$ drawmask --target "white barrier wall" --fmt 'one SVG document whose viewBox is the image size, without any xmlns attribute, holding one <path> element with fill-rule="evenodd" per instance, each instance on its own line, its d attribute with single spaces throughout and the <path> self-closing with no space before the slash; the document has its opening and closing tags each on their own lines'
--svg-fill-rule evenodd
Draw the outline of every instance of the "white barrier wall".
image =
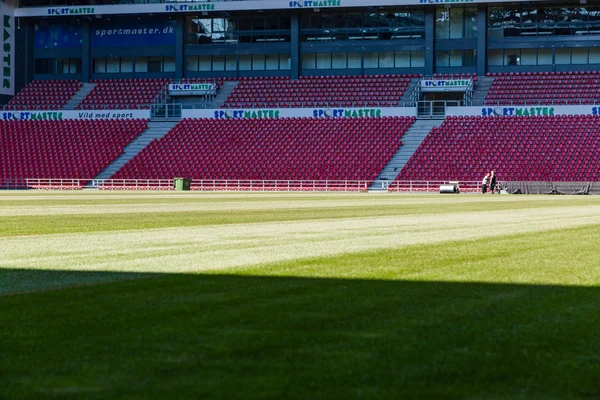
<svg viewBox="0 0 600 400">
<path fill-rule="evenodd" d="M 229 109 L 207 110 L 182 110 L 182 118 L 208 118 L 231 119 L 267 119 L 290 118 L 345 118 L 368 117 L 416 117 L 416 109 L 413 107 L 405 107 L 373 108 L 366 107 L 364 108 L 325 108 L 320 109 L 302 108 L 259 109 Z"/>
<path fill-rule="evenodd" d="M 59 110 L 55 111 L 4 111 L 0 112 L 0 120 L 87 120 L 122 119 L 150 119 L 150 110 L 84 110 L 78 111 Z"/>
<path fill-rule="evenodd" d="M 508 116 L 548 116 L 571 115 L 600 115 L 600 106 L 558 106 L 541 105 L 537 106 L 489 106 L 467 107 L 447 107 L 446 112 L 446 116 L 481 116 L 485 117 Z"/>
</svg>

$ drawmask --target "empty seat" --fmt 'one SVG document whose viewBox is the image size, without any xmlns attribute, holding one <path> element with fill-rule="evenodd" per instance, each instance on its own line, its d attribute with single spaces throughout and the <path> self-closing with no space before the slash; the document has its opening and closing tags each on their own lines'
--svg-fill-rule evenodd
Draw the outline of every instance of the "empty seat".
<svg viewBox="0 0 600 400">
<path fill-rule="evenodd" d="M 195 119 L 184 120 L 160 140 L 154 141 L 116 173 L 114 179 L 171 179 L 175 176 L 182 176 L 194 179 L 291 180 L 374 180 L 401 145 L 401 138 L 415 118 L 395 117 L 380 118 L 347 118 L 325 119 L 291 118 L 264 120 L 241 119 L 237 120 Z"/>
</svg>

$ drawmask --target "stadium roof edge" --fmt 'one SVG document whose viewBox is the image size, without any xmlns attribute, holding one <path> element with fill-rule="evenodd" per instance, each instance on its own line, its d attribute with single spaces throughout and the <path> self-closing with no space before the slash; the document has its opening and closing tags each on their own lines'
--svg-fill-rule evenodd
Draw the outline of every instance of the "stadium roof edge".
<svg viewBox="0 0 600 400">
<path fill-rule="evenodd" d="M 99 15 L 138 14 L 173 14 L 203 12 L 249 10 L 279 10 L 325 8 L 342 8 L 376 6 L 414 6 L 419 5 L 423 6 L 446 5 L 485 4 L 514 3 L 519 1 L 511 0 L 377 0 L 367 5 L 361 0 L 236 0 L 230 1 L 149 4 L 80 6 L 28 7 L 14 9 L 14 17 L 42 17 L 65 16 Z M 543 1 L 541 0 L 528 0 L 532 1 Z"/>
</svg>

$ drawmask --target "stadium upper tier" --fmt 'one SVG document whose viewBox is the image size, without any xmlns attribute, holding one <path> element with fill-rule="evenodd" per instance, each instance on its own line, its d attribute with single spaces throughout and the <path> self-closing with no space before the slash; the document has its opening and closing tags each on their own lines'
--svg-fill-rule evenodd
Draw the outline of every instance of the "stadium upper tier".
<svg viewBox="0 0 600 400">
<path fill-rule="evenodd" d="M 171 179 L 175 176 L 183 176 L 195 179 L 289 180 L 374 180 L 401 145 L 401 138 L 415 118 L 388 117 L 376 118 L 310 119 L 297 118 L 266 120 L 235 120 L 201 119 L 184 120 L 165 136 L 149 145 L 115 174 L 114 179 Z"/>
<path fill-rule="evenodd" d="M 18 110 L 32 109 L 45 110 L 53 110 L 62 109 L 67 102 L 81 87 L 81 83 L 76 80 L 51 80 L 47 81 L 34 81 L 30 83 L 8 102 L 7 109 Z"/>
<path fill-rule="evenodd" d="M 397 180 L 437 180 L 480 181 L 489 170 L 495 170 L 501 181 L 599 181 L 600 174 L 600 118 L 596 116 L 558 116 L 554 117 L 502 117 L 498 118 L 478 117 L 448 117 L 440 127 L 433 129 L 398 176 Z"/>
<path fill-rule="evenodd" d="M 184 79 L 181 83 L 214 82 L 217 91 L 225 81 L 239 82 L 223 104 L 223 108 L 256 108 L 323 107 L 327 106 L 356 107 L 374 106 L 383 107 L 397 106 L 412 78 L 419 75 L 372 75 L 370 76 L 334 76 L 302 77 L 295 81 L 286 77 L 274 78 L 259 77 L 253 78 L 210 79 L 194 78 Z M 165 100 L 159 95 L 167 93 L 167 87 L 171 80 L 167 79 L 108 79 L 91 81 L 95 86 L 91 91 L 75 108 L 80 109 L 148 109 L 153 104 Z M 7 109 L 14 110 L 41 109 L 61 109 L 77 92 L 81 85 L 78 81 L 33 81 L 28 85 L 8 104 Z"/>
<path fill-rule="evenodd" d="M 95 121 L 77 120 L 65 121 L 0 121 L 0 183 L 17 182 L 29 178 L 93 178 L 122 153 L 125 146 L 147 128 L 147 120 L 99 120 Z"/>
<path fill-rule="evenodd" d="M 96 109 L 101 108 L 124 109 L 149 109 L 152 103 L 155 103 L 160 92 L 164 90 L 170 79 L 109 79 L 107 80 L 93 80 L 95 87 L 83 100 L 77 107 L 77 109 Z"/>
<path fill-rule="evenodd" d="M 596 71 L 579 71 L 577 72 L 528 73 L 489 74 L 494 80 L 485 100 L 485 105 L 550 104 L 596 104 L 600 98 L 600 73 Z"/>
<path fill-rule="evenodd" d="M 383 107 L 397 106 L 413 76 L 397 75 L 375 75 L 373 76 L 329 76 L 301 77 L 297 80 L 291 80 L 287 77 L 275 78 L 258 78 L 242 79 L 223 105 L 227 108 L 261 108 L 304 107 L 308 106 L 317 107 L 337 106 L 346 107 L 370 107 L 374 106 Z"/>
</svg>

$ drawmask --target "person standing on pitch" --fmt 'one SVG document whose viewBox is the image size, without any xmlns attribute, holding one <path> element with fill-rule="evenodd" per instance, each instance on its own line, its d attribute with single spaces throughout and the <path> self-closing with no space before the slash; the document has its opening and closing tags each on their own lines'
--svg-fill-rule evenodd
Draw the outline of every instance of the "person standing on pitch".
<svg viewBox="0 0 600 400">
<path fill-rule="evenodd" d="M 482 195 L 483 193 L 484 195 L 487 191 L 487 189 L 489 181 L 489 174 L 490 173 L 486 174 L 482 181 L 481 186 Z"/>
<path fill-rule="evenodd" d="M 493 194 L 497 184 L 497 179 L 494 170 L 492 170 L 490 174 L 490 190 L 491 194 Z"/>
</svg>

